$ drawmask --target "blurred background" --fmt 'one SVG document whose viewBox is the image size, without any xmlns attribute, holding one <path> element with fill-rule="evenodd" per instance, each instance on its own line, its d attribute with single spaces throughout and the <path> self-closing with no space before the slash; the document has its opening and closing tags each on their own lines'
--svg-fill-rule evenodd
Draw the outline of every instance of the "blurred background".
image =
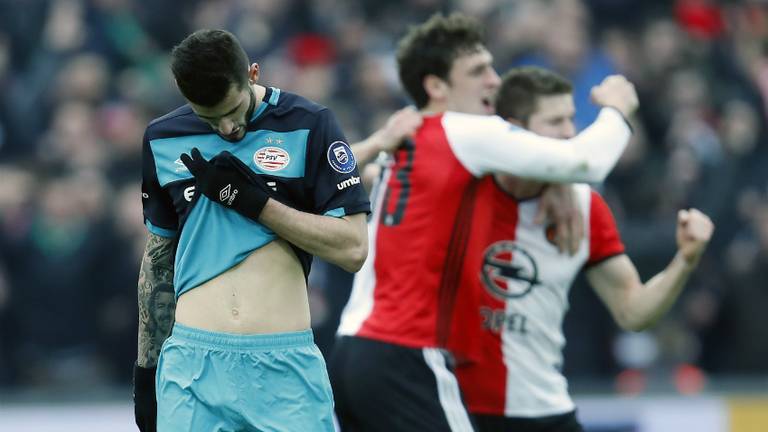
<svg viewBox="0 0 768 432">
<path fill-rule="evenodd" d="M 174 85 L 167 63 L 169 50 L 195 28 L 225 28 L 236 34 L 261 70 L 261 83 L 300 94 L 333 108 L 351 143 L 381 127 L 389 114 L 408 102 L 399 86 L 394 59 L 395 43 L 409 27 L 436 12 L 462 11 L 483 21 L 499 74 L 515 65 L 534 64 L 552 68 L 573 80 L 579 128 L 588 125 L 598 112 L 588 101 L 589 89 L 609 74 L 622 73 L 635 83 L 642 101 L 631 144 L 601 190 L 615 214 L 629 254 L 645 280 L 662 270 L 675 252 L 674 228 L 677 209 L 695 207 L 710 215 L 718 228 L 705 257 L 674 309 L 652 330 L 641 333 L 621 333 L 597 298 L 582 281 L 574 286 L 565 331 L 568 338 L 565 370 L 589 431 L 657 431 L 668 430 L 755 431 L 768 431 L 768 65 L 768 2 L 757 0 L 582 0 L 249 0 L 186 0 L 182 3 L 151 0 L 0 0 L 0 430 L 106 430 L 131 430 L 130 375 L 136 349 L 136 280 L 145 238 L 139 195 L 141 138 L 147 122 L 184 103 Z M 349 293 L 351 275 L 317 260 L 310 277 L 313 324 L 318 344 L 325 353 L 331 347 L 338 317 Z M 79 410 L 89 414 L 68 426 L 66 420 Z"/>
</svg>

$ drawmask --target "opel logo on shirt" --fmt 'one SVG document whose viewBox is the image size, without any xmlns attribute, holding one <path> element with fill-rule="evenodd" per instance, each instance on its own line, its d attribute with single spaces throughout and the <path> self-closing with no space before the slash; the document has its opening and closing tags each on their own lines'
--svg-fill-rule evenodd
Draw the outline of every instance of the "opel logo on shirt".
<svg viewBox="0 0 768 432">
<path fill-rule="evenodd" d="M 538 278 L 538 268 L 535 261 L 531 255 L 512 241 L 505 240 L 493 243 L 485 250 L 481 274 L 482 280 L 487 290 L 493 295 L 501 300 L 523 297 L 529 293 L 536 285 L 542 283 Z"/>
</svg>

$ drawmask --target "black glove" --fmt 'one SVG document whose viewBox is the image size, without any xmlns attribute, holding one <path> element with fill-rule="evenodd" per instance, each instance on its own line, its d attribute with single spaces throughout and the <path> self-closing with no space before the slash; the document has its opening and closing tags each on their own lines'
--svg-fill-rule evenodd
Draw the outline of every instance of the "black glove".
<svg viewBox="0 0 768 432">
<path fill-rule="evenodd" d="M 156 432 L 157 416 L 157 409 L 155 383 L 156 367 L 152 368 L 144 368 L 135 363 L 133 373 L 133 395 L 135 420 L 138 427 L 141 432 Z"/>
<path fill-rule="evenodd" d="M 210 161 L 205 160 L 197 148 L 192 148 L 191 155 L 181 154 L 181 160 L 196 179 L 196 192 L 201 193 L 214 202 L 233 209 L 242 215 L 258 222 L 259 216 L 269 197 L 264 184 L 259 183 L 259 177 L 254 175 L 248 176 L 244 171 L 236 157 L 225 151 Z"/>
</svg>

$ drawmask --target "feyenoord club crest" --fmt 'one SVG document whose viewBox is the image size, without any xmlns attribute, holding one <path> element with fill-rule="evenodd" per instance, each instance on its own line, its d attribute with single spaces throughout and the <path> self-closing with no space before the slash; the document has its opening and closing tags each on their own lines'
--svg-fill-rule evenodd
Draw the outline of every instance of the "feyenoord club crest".
<svg viewBox="0 0 768 432">
<path fill-rule="evenodd" d="M 513 242 L 504 240 L 494 243 L 486 249 L 481 273 L 481 277 L 487 290 L 493 295 L 501 300 L 523 297 L 531 291 L 536 285 L 541 283 L 538 277 L 538 268 L 532 256 Z"/>
</svg>

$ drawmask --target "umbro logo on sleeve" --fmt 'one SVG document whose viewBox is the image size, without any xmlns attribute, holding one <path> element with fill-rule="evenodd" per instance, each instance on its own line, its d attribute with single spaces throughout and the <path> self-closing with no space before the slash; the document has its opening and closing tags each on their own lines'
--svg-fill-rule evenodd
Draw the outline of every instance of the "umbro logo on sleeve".
<svg viewBox="0 0 768 432">
<path fill-rule="evenodd" d="M 355 185 L 360 184 L 360 177 L 356 176 L 353 176 L 337 184 L 337 188 L 338 190 L 342 190 L 348 187 Z"/>
</svg>

